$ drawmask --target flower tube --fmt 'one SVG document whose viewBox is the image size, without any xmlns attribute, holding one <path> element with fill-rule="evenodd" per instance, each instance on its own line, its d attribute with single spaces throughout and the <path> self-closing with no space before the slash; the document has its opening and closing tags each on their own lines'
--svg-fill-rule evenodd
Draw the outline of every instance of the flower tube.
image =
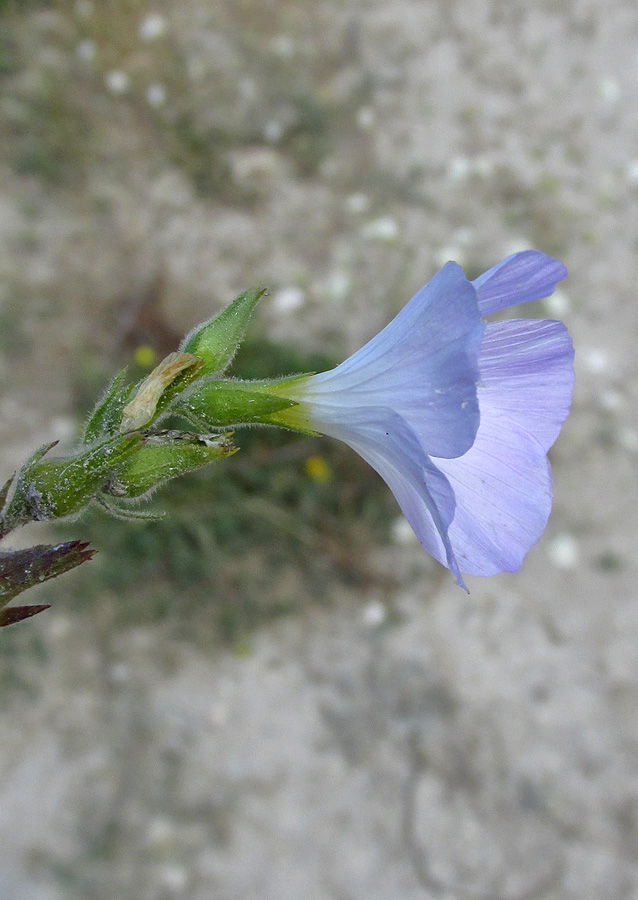
<svg viewBox="0 0 638 900">
<path fill-rule="evenodd" d="M 486 324 L 481 318 L 508 306 L 547 297 L 566 274 L 563 264 L 536 250 L 512 255 L 471 283 L 457 264 L 450 261 L 375 338 L 333 370 L 269 385 L 268 392 L 295 401 L 297 405 L 273 414 L 271 422 L 335 437 L 350 445 L 384 478 L 424 548 L 453 572 L 458 583 L 467 590 L 461 574 L 490 575 L 519 568 L 527 551 L 540 539 L 551 509 L 552 483 L 547 453 L 568 414 L 573 386 L 573 347 L 564 324 L 550 320 L 513 319 Z"/>
</svg>

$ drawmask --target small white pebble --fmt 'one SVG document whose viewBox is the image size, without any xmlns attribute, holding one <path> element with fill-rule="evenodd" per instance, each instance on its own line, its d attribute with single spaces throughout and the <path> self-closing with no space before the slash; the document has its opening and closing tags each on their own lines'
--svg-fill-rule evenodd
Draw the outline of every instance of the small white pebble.
<svg viewBox="0 0 638 900">
<path fill-rule="evenodd" d="M 159 83 L 154 83 L 149 86 L 147 90 L 147 101 L 151 106 L 156 107 L 162 106 L 166 100 L 166 90 L 165 86 Z"/>
<path fill-rule="evenodd" d="M 408 545 L 418 543 L 418 539 L 412 528 L 408 522 L 404 517 L 399 517 L 393 522 L 391 528 L 391 535 L 393 542 L 399 545 Z"/>
<path fill-rule="evenodd" d="M 291 286 L 277 291 L 273 296 L 269 306 L 277 313 L 287 313 L 295 310 L 301 307 L 305 302 L 305 294 L 299 287 Z"/>
<path fill-rule="evenodd" d="M 115 95 L 121 95 L 127 92 L 130 86 L 130 80 L 127 74 L 119 70 L 111 70 L 105 77 L 105 83 L 108 90 Z"/>
<path fill-rule="evenodd" d="M 95 43 L 90 38 L 82 41 L 77 45 L 76 52 L 77 57 L 83 61 L 90 62 L 95 58 L 97 51 Z"/>
<path fill-rule="evenodd" d="M 364 238 L 371 240 L 378 240 L 388 242 L 394 241 L 399 236 L 399 226 L 395 219 L 388 216 L 379 218 L 369 222 L 363 227 L 361 233 Z"/>
<path fill-rule="evenodd" d="M 272 120 L 265 124 L 264 133 L 265 139 L 270 143 L 277 143 L 281 138 L 283 134 L 283 127 L 281 123 L 275 120 Z"/>
<path fill-rule="evenodd" d="M 638 185 L 638 159 L 635 159 L 628 162 L 625 169 L 625 176 L 627 181 L 632 185 Z"/>
<path fill-rule="evenodd" d="M 290 58 L 294 52 L 294 42 L 290 36 L 281 34 L 275 37 L 271 44 L 272 49 L 274 53 L 283 58 Z"/>
<path fill-rule="evenodd" d="M 600 402 L 603 408 L 611 412 L 615 412 L 621 408 L 623 404 L 623 399 L 620 392 L 610 389 L 602 392 L 600 396 Z"/>
<path fill-rule="evenodd" d="M 611 106 L 617 104 L 621 96 L 621 88 L 619 83 L 615 78 L 607 76 L 600 80 L 598 86 L 599 95 L 606 105 Z"/>
<path fill-rule="evenodd" d="M 387 619 L 387 610 L 385 606 L 382 602 L 377 600 L 378 601 L 371 601 L 364 606 L 363 613 L 363 619 L 365 624 L 370 627 L 376 627 L 382 624 Z"/>
<path fill-rule="evenodd" d="M 139 35 L 142 40 L 147 41 L 152 41 L 164 35 L 167 29 L 166 19 L 162 15 L 156 14 L 151 14 L 144 19 L 139 28 Z"/>
<path fill-rule="evenodd" d="M 551 296 L 547 297 L 544 302 L 549 313 L 558 317 L 561 317 L 565 315 L 570 311 L 571 305 L 569 298 L 565 291 L 560 288 L 556 288 Z"/>
<path fill-rule="evenodd" d="M 586 351 L 583 355 L 584 364 L 589 371 L 594 374 L 600 374 L 604 372 L 608 369 L 608 358 L 606 353 L 604 350 L 597 348 Z"/>
<path fill-rule="evenodd" d="M 346 207 L 348 211 L 354 214 L 361 214 L 366 212 L 369 208 L 370 204 L 370 200 L 368 196 L 362 193 L 356 193 L 349 196 L 346 200 Z"/>
<path fill-rule="evenodd" d="M 351 280 L 347 274 L 343 272 L 335 272 L 329 280 L 328 287 L 331 297 L 336 300 L 341 300 L 348 296 L 351 290 L 352 284 Z"/>
<path fill-rule="evenodd" d="M 356 118 L 356 122 L 359 128 L 363 130 L 370 130 L 375 123 L 376 117 L 374 109 L 370 107 L 362 107 L 357 111 Z"/>
<path fill-rule="evenodd" d="M 469 158 L 463 156 L 455 156 L 449 161 L 447 169 L 447 179 L 448 183 L 455 185 L 463 182 L 471 175 L 472 169 Z"/>
<path fill-rule="evenodd" d="M 557 568 L 565 570 L 573 569 L 577 566 L 580 556 L 578 543 L 572 535 L 567 533 L 563 533 L 555 537 L 550 543 L 548 547 L 548 555 L 551 561 Z"/>
</svg>

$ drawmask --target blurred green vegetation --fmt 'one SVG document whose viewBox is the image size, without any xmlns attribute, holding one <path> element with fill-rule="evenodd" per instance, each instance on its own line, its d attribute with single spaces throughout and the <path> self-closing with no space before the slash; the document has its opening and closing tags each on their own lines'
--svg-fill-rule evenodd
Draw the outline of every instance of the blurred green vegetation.
<svg viewBox="0 0 638 900">
<path fill-rule="evenodd" d="M 232 458 L 171 483 L 153 498 L 151 506 L 168 511 L 165 519 L 140 524 L 118 521 L 95 508 L 76 522 L 59 527 L 62 534 L 89 540 L 100 551 L 90 565 L 51 587 L 68 609 L 89 609 L 93 603 L 113 604 L 114 627 L 163 621 L 180 637 L 241 643 L 259 623 L 300 610 L 309 601 L 328 603 L 337 586 L 363 587 L 375 578 L 370 560 L 372 549 L 387 540 L 389 524 L 399 512 L 391 495 L 377 475 L 346 446 L 323 438 L 310 438 L 271 428 L 244 428 L 234 434 L 241 451 Z M 335 362 L 320 356 L 309 356 L 265 342 L 247 341 L 236 356 L 231 373 L 248 379 L 327 369 Z"/>
<path fill-rule="evenodd" d="M 13 130 L 15 142 L 14 167 L 19 174 L 36 176 L 46 183 L 53 186 L 77 182 L 79 176 L 84 172 L 89 146 L 90 127 L 81 110 L 72 100 L 67 90 L 64 80 L 51 72 L 43 81 L 38 90 L 31 93 L 25 102 L 25 116 L 15 121 Z"/>
<path fill-rule="evenodd" d="M 51 186 L 74 184 L 87 172 L 106 164 L 121 136 L 133 131 L 141 138 L 136 148 L 129 146 L 129 156 L 141 153 L 150 165 L 172 164 L 185 172 L 199 196 L 235 203 L 253 201 L 254 190 L 235 174 L 229 157 L 235 149 L 271 144 L 288 158 L 300 176 L 316 176 L 324 159 L 335 152 L 342 161 L 351 157 L 353 141 L 361 153 L 367 153 L 367 141 L 356 124 L 356 110 L 369 98 L 372 80 L 364 75 L 337 89 L 332 82 L 357 48 L 347 33 L 342 47 L 306 41 L 307 32 L 323 33 L 322 12 L 309 7 L 301 17 L 296 3 L 283 1 L 265 17 L 258 7 L 217 10 L 220 34 L 233 65 L 223 74 L 207 59 L 185 46 L 167 18 L 165 30 L 150 40 L 140 36 L 140 26 L 152 9 L 134 0 L 113 0 L 84 7 L 69 0 L 50 5 L 51 17 L 32 33 L 22 27 L 24 20 L 42 1 L 0 0 L 0 75 L 8 76 L 3 86 L 6 106 L 0 120 L 13 164 L 19 173 L 34 176 Z"/>
<path fill-rule="evenodd" d="M 0 707 L 11 704 L 14 693 L 36 697 L 41 687 L 38 680 L 41 670 L 40 666 L 47 660 L 47 644 L 40 630 L 36 628 L 7 627 L 0 629 Z"/>
</svg>

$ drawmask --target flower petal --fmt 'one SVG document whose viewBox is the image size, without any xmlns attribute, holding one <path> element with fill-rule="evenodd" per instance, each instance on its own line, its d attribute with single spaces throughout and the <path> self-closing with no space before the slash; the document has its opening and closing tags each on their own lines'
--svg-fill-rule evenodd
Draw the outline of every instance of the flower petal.
<svg viewBox="0 0 638 900">
<path fill-rule="evenodd" d="M 472 283 L 476 290 L 481 315 L 485 316 L 507 307 L 547 297 L 553 293 L 557 282 L 566 277 L 568 271 L 561 262 L 535 250 L 530 250 L 513 254 L 475 279 Z"/>
<path fill-rule="evenodd" d="M 519 568 L 527 551 L 538 541 L 546 525 L 551 506 L 551 473 L 546 453 L 556 438 L 569 409 L 574 381 L 572 343 L 562 323 L 549 320 L 510 320 L 488 324 L 479 360 L 481 383 L 479 390 L 481 421 L 474 446 L 462 457 L 454 460 L 438 459 L 432 460 L 450 480 L 456 500 L 456 512 L 448 533 L 461 569 L 469 574 L 490 575 Z"/>
<path fill-rule="evenodd" d="M 455 506 L 454 494 L 447 480 L 424 452 L 416 435 L 405 421 L 392 410 L 367 408 L 353 411 L 329 412 L 329 420 L 320 426 L 323 432 L 345 442 L 373 467 L 389 486 L 423 547 L 444 565 L 451 569 L 459 585 L 466 590 L 448 534 L 448 528 L 454 516 Z M 321 418 L 320 408 L 316 414 Z"/>
<path fill-rule="evenodd" d="M 475 291 L 458 264 L 449 262 L 420 290 L 391 322 L 362 348 L 333 370 L 316 375 L 304 382 L 299 397 L 291 394 L 292 398 L 331 406 L 336 410 L 386 407 L 397 411 L 416 432 L 426 454 L 444 457 L 461 455 L 472 445 L 479 423 L 479 414 L 476 387 L 478 376 L 478 354 L 485 326 L 481 321 Z"/>
<path fill-rule="evenodd" d="M 517 571 L 527 552 L 539 539 L 547 523 L 552 502 L 551 473 L 544 447 L 515 422 L 503 418 L 497 410 L 490 409 L 482 414 L 481 426 L 473 447 L 460 459 L 436 459 L 435 463 L 447 477 L 453 489 L 456 502 L 456 512 L 448 531 L 461 571 L 474 575 L 487 576 L 506 571 Z"/>
<path fill-rule="evenodd" d="M 478 395 L 482 413 L 486 404 L 513 420 L 535 438 L 547 451 L 555 441 L 569 410 L 574 382 L 573 358 L 575 353 L 566 327 L 559 321 L 514 319 L 488 324 L 479 358 L 481 385 Z"/>
</svg>

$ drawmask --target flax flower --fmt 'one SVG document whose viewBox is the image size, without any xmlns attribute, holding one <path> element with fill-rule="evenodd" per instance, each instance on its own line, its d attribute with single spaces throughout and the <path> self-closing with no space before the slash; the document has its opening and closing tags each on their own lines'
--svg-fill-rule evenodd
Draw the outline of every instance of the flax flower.
<svg viewBox="0 0 638 900">
<path fill-rule="evenodd" d="M 483 317 L 509 306 L 549 296 L 566 273 L 563 264 L 535 250 L 512 255 L 471 283 L 457 264 L 449 261 L 382 331 L 337 368 L 280 385 L 277 391 L 299 404 L 276 415 L 280 423 L 328 435 L 346 442 L 384 478 L 424 548 L 452 571 L 463 588 L 462 573 L 485 576 L 518 569 L 527 551 L 538 541 L 547 523 L 552 499 L 551 470 L 546 456 L 568 414 L 573 385 L 573 346 L 563 323 L 551 320 L 514 319 L 485 323 Z"/>
</svg>

